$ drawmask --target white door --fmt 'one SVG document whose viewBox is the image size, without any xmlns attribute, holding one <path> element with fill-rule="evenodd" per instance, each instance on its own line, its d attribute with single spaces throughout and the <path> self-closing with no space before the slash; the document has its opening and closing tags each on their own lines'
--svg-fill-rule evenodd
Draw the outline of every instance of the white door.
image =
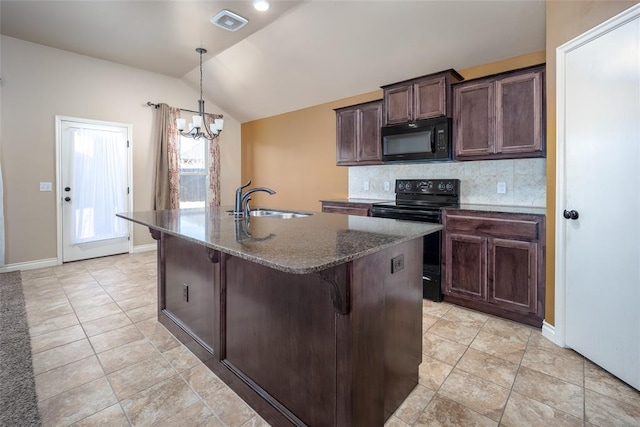
<svg viewBox="0 0 640 427">
<path fill-rule="evenodd" d="M 635 7 L 558 49 L 558 122 L 557 253 L 556 294 L 565 307 L 556 305 L 557 319 L 556 326 L 564 329 L 566 346 L 575 350 L 634 387 L 640 389 L 640 8 Z"/>
<path fill-rule="evenodd" d="M 62 262 L 66 262 L 130 252 L 130 225 L 128 221 L 116 217 L 116 213 L 130 211 L 130 125 L 61 117 L 57 117 L 58 133 L 59 163 L 58 197 L 61 214 L 59 218 L 60 225 Z"/>
</svg>

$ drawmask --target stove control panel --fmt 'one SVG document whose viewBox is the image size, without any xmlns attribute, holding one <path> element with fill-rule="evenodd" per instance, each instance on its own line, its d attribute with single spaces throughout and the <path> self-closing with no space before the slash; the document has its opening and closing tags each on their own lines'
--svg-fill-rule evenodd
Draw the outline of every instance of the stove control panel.
<svg viewBox="0 0 640 427">
<path fill-rule="evenodd" d="M 396 194 L 400 193 L 427 194 L 459 195 L 460 180 L 456 179 L 403 179 L 401 180 L 396 180 L 395 189 Z"/>
</svg>

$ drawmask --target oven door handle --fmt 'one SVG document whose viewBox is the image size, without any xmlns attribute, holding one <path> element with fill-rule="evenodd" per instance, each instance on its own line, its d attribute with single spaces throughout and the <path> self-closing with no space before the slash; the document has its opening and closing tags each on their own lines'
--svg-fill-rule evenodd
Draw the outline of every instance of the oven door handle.
<svg viewBox="0 0 640 427">
<path fill-rule="evenodd" d="M 371 213 L 373 217 L 387 218 L 399 220 L 420 221 L 420 222 L 435 223 L 439 224 L 441 216 L 439 210 L 438 212 L 430 211 L 423 211 L 399 212 L 393 209 L 379 208 L 372 208 Z"/>
</svg>

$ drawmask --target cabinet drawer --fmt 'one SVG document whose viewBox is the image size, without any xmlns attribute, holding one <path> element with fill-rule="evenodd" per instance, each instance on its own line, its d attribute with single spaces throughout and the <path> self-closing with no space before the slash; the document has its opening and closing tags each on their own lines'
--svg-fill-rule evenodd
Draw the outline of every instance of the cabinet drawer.
<svg viewBox="0 0 640 427">
<path fill-rule="evenodd" d="M 539 225 L 538 221 L 519 219 L 493 218 L 480 217 L 461 215 L 447 215 L 446 222 L 446 230 L 460 233 L 464 233 L 476 235 L 482 235 L 490 237 L 501 237 L 533 241 L 539 239 Z"/>
</svg>

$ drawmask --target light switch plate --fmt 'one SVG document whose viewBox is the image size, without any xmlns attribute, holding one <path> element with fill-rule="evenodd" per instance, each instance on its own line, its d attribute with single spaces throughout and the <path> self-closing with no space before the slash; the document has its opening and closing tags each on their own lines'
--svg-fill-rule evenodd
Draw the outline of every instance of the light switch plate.
<svg viewBox="0 0 640 427">
<path fill-rule="evenodd" d="M 40 182 L 39 187 L 41 192 L 51 192 L 52 190 L 52 183 L 50 182 Z"/>
<path fill-rule="evenodd" d="M 500 194 L 505 194 L 506 192 L 506 182 L 498 182 L 497 185 L 497 193 Z"/>
<path fill-rule="evenodd" d="M 384 191 L 390 191 L 390 185 L 389 181 L 385 181 L 384 184 Z"/>
<path fill-rule="evenodd" d="M 366 181 L 364 183 L 364 191 L 369 191 L 369 183 L 370 182 Z"/>
</svg>

